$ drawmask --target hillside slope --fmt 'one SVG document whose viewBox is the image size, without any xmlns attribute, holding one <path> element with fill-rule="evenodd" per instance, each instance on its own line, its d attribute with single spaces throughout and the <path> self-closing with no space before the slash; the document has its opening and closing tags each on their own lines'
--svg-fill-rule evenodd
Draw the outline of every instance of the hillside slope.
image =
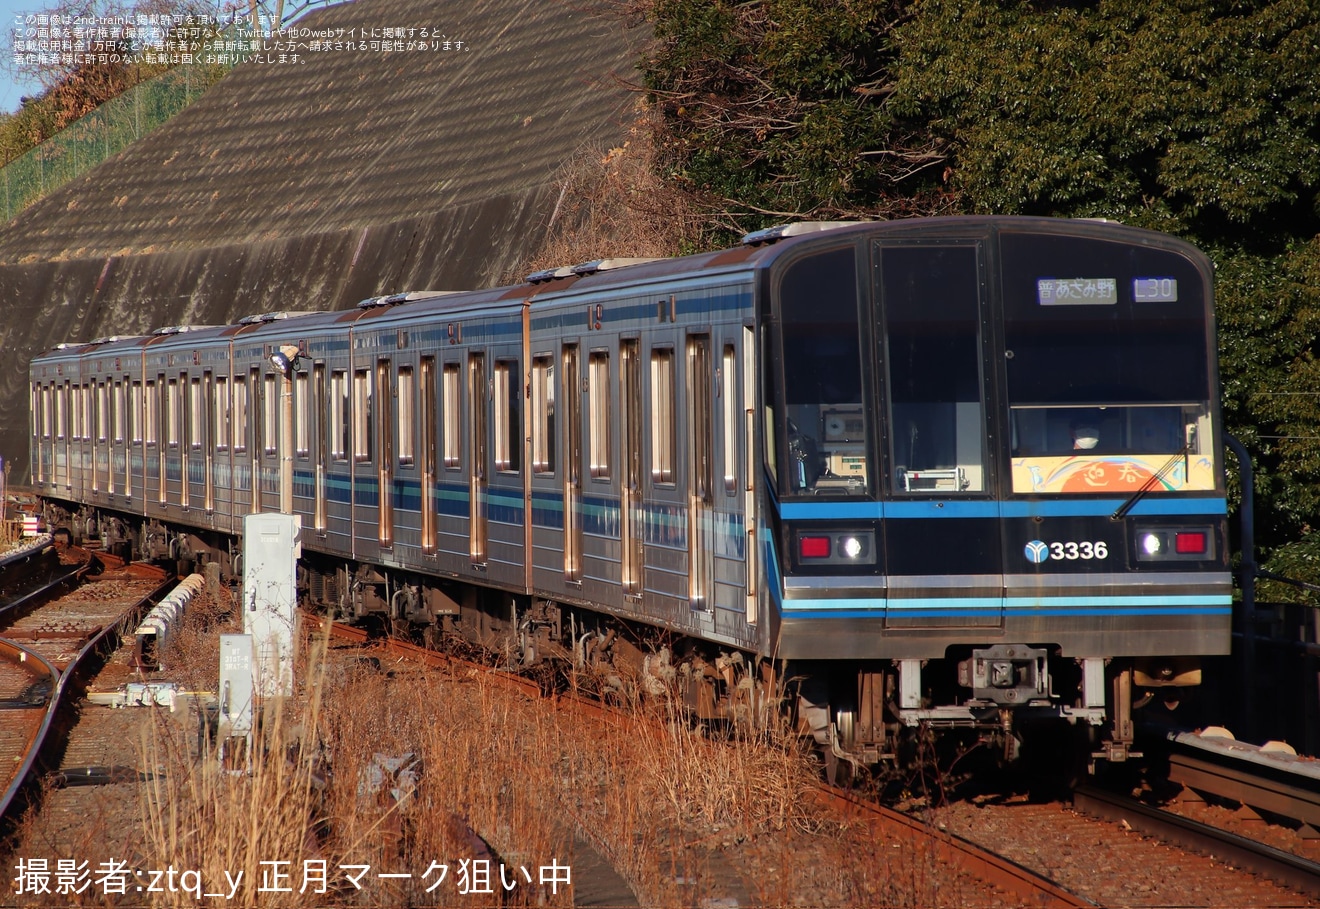
<svg viewBox="0 0 1320 909">
<path fill-rule="evenodd" d="M 32 355 L 63 341 L 146 332 L 166 324 L 227 322 L 260 311 L 342 308 L 370 295 L 404 289 L 476 287 L 492 283 L 539 243 L 559 194 L 559 169 L 587 145 L 612 142 L 624 133 L 631 99 L 621 81 L 631 78 L 641 36 L 589 4 L 522 0 L 478 0 L 442 8 L 422 0 L 358 0 L 319 11 L 298 23 L 302 30 L 376 40 L 387 29 L 427 29 L 464 49 L 388 52 L 371 49 L 303 50 L 301 64 L 242 64 L 185 112 L 93 171 L 32 206 L 0 231 L 0 342 L 9 355 L 0 366 L 0 450 L 18 482 L 26 473 L 26 368 Z"/>
</svg>

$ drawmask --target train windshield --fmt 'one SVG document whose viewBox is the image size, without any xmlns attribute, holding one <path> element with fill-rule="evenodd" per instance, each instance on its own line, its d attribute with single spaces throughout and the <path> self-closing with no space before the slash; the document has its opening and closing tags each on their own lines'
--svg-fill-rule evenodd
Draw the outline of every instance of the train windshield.
<svg viewBox="0 0 1320 909">
<path fill-rule="evenodd" d="M 1215 453 L 1206 280 L 1192 262 L 1177 252 L 1079 237 L 1006 233 L 1002 237 L 1005 353 L 1014 492 L 1127 494 L 1158 475 L 1157 490 L 1213 489 Z"/>
<path fill-rule="evenodd" d="M 792 263 L 784 273 L 779 286 L 779 312 L 782 330 L 784 389 L 784 433 L 780 433 L 770 466 L 780 475 L 788 495 L 867 495 L 874 473 L 870 468 L 867 435 L 868 422 L 864 416 L 862 393 L 861 335 L 854 249 L 850 247 L 818 253 Z M 779 425 L 771 404 L 767 426 Z M 766 401 L 780 400 L 771 392 Z"/>
</svg>

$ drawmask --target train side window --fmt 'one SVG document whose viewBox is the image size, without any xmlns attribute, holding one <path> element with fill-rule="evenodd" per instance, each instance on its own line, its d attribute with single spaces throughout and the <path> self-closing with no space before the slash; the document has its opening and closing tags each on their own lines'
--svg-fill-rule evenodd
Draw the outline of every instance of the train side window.
<svg viewBox="0 0 1320 909">
<path fill-rule="evenodd" d="M 461 411 L 462 401 L 459 363 L 444 363 L 442 372 L 443 414 L 443 449 L 444 467 L 451 469 L 460 469 L 462 465 L 461 452 Z"/>
<path fill-rule="evenodd" d="M 126 439 L 126 393 L 125 384 L 117 380 L 114 384 L 114 442 L 122 444 Z"/>
<path fill-rule="evenodd" d="M 90 439 L 92 431 L 92 415 L 93 399 L 90 385 L 79 386 L 79 424 L 78 439 L 85 441 Z"/>
<path fill-rule="evenodd" d="M 388 488 L 387 473 L 392 467 L 395 456 L 395 445 L 394 434 L 397 423 L 391 406 L 395 403 L 392 394 L 392 360 L 382 358 L 377 361 L 373 387 L 379 391 L 379 398 L 372 400 L 368 406 L 371 438 L 367 444 L 377 444 L 376 462 L 382 472 L 382 488 Z M 380 542 L 385 543 L 391 538 L 387 521 L 381 525 Z M 388 515 L 389 503 L 382 500 L 382 514 Z"/>
<path fill-rule="evenodd" d="M 309 399 L 310 378 L 307 372 L 301 372 L 294 375 L 293 394 L 295 449 L 298 458 L 305 460 L 310 459 L 310 418 Z"/>
<path fill-rule="evenodd" d="M 68 384 L 57 389 L 55 397 L 56 433 L 58 439 L 62 440 L 66 438 L 68 433 Z"/>
<path fill-rule="evenodd" d="M 402 467 L 411 467 L 415 462 L 416 405 L 416 390 L 413 367 L 409 366 L 400 366 L 398 372 L 398 464 Z"/>
<path fill-rule="evenodd" d="M 739 447 L 739 413 L 737 389 L 738 365 L 735 346 L 727 343 L 724 347 L 719 378 L 720 387 L 723 449 L 723 484 L 727 495 L 734 495 L 737 491 L 737 471 Z"/>
<path fill-rule="evenodd" d="M 652 481 L 659 484 L 675 484 L 676 441 L 675 356 L 673 348 L 652 348 L 651 355 L 651 394 L 650 398 L 652 422 L 650 451 Z"/>
<path fill-rule="evenodd" d="M 783 375 L 782 395 L 765 397 L 768 405 L 773 401 L 777 460 L 789 495 L 867 495 L 873 483 L 868 444 L 870 420 L 863 406 L 861 330 L 856 255 L 852 246 L 817 253 L 791 263 L 778 284 L 782 357 L 767 358 L 765 363 L 782 362 Z"/>
<path fill-rule="evenodd" d="M 588 420 L 590 470 L 592 478 L 606 480 L 611 476 L 610 455 L 611 422 L 610 417 L 610 364 L 608 351 L 591 351 L 589 361 Z"/>
<path fill-rule="evenodd" d="M 556 462 L 554 368 L 554 359 L 552 355 L 541 355 L 533 358 L 532 381 L 532 406 L 533 410 L 532 443 L 533 472 L 537 474 L 550 474 L 554 472 Z"/>
<path fill-rule="evenodd" d="M 437 435 L 439 408 L 438 404 L 436 359 L 432 357 L 422 357 L 418 393 L 420 402 L 419 413 L 419 423 L 422 433 L 419 449 L 423 459 L 422 470 L 428 476 L 434 477 L 438 461 L 439 452 Z"/>
<path fill-rule="evenodd" d="M 158 422 L 160 402 L 158 386 L 156 380 L 146 382 L 144 417 L 144 441 L 147 446 L 154 446 L 158 444 L 159 431 Z"/>
<path fill-rule="evenodd" d="M 233 390 L 233 407 L 231 424 L 232 430 L 232 445 L 235 453 L 245 453 L 247 449 L 247 439 L 248 415 L 250 407 L 249 394 L 249 388 L 246 376 L 235 376 Z"/>
<path fill-rule="evenodd" d="M 96 439 L 100 442 L 106 442 L 109 435 L 109 399 L 107 383 L 96 383 Z"/>
<path fill-rule="evenodd" d="M 141 445 L 143 441 L 143 390 L 141 381 L 133 381 L 130 390 L 130 408 L 128 416 L 129 428 L 129 435 L 134 445 Z"/>
<path fill-rule="evenodd" d="M 156 376 L 156 399 L 152 402 L 156 410 L 156 444 L 164 449 L 169 440 L 169 425 L 170 421 L 169 404 L 169 384 L 165 380 L 165 376 Z"/>
<path fill-rule="evenodd" d="M 349 433 L 349 395 L 347 374 L 346 370 L 334 370 L 331 377 L 330 412 L 330 429 L 331 457 L 333 461 L 343 462 L 348 460 Z"/>
<path fill-rule="evenodd" d="M 179 403 L 180 416 L 179 420 L 180 430 L 179 442 L 181 448 L 190 449 L 194 438 L 198 431 L 193 420 L 195 413 L 190 379 L 187 374 L 182 374 L 179 379 L 178 385 L 180 398 Z"/>
<path fill-rule="evenodd" d="M 280 392 L 277 382 L 278 377 L 273 374 L 268 374 L 263 377 L 262 392 L 262 429 L 263 451 L 266 455 L 277 455 L 280 432 L 279 421 L 279 410 Z"/>
<path fill-rule="evenodd" d="M 353 384 L 353 455 L 356 462 L 370 462 L 372 454 L 372 415 L 373 395 L 370 371 L 365 369 L 355 370 Z"/>
<path fill-rule="evenodd" d="M 170 378 L 167 385 L 166 440 L 169 448 L 178 448 L 180 440 L 180 415 L 181 402 L 179 385 L 176 379 Z"/>
<path fill-rule="evenodd" d="M 226 376 L 217 376 L 215 382 L 214 432 L 215 448 L 217 452 L 227 451 L 230 443 L 229 434 L 229 422 L 231 406 L 229 382 Z"/>
<path fill-rule="evenodd" d="M 899 246 L 881 250 L 881 285 L 886 327 L 886 349 L 882 358 L 888 365 L 894 490 L 901 493 L 976 492 L 986 489 L 984 465 L 985 420 L 981 393 L 980 290 L 977 248 L 969 246 Z"/>
<path fill-rule="evenodd" d="M 263 386 L 258 369 L 254 368 L 249 371 L 249 382 L 250 396 L 248 412 L 251 421 L 247 424 L 250 436 L 249 441 L 249 448 L 254 455 L 262 451 L 263 447 L 262 435 L 265 423 L 262 407 Z"/>
<path fill-rule="evenodd" d="M 200 377 L 195 377 L 191 379 L 190 390 L 190 407 L 191 413 L 189 446 L 194 450 L 201 450 L 203 446 L 204 430 L 206 424 L 205 399 L 202 393 L 202 385 Z"/>
<path fill-rule="evenodd" d="M 52 435 L 52 416 L 53 412 L 52 403 L 52 386 L 41 386 L 41 395 L 42 431 L 42 437 L 46 439 L 50 439 Z"/>
<path fill-rule="evenodd" d="M 495 430 L 495 464 L 497 471 L 516 472 L 520 469 L 521 437 L 520 384 L 518 380 L 518 360 L 496 360 L 494 382 Z"/>
</svg>

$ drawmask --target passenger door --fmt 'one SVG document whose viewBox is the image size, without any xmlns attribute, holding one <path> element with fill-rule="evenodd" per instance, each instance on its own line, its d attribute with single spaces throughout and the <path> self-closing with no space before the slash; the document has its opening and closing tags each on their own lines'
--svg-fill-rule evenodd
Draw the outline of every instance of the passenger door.
<svg viewBox="0 0 1320 909">
<path fill-rule="evenodd" d="M 877 289 L 883 328 L 879 355 L 884 371 L 888 413 L 890 501 L 884 504 L 888 598 L 885 623 L 888 628 L 1002 627 L 1005 607 L 999 505 L 992 497 L 984 377 L 993 374 L 984 354 L 988 329 L 982 244 L 965 242 L 877 245 Z"/>
</svg>

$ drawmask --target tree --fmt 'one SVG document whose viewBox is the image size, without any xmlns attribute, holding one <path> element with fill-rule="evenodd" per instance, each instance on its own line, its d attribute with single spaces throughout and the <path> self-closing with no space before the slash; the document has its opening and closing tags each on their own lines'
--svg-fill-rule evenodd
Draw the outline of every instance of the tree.
<svg viewBox="0 0 1320 909">
<path fill-rule="evenodd" d="M 1320 244 L 1320 6 L 1310 0 L 941 0 L 815 2 L 811 0 L 656 0 L 649 6 L 658 45 L 644 63 L 646 85 L 666 116 L 668 173 L 702 199 L 712 223 L 745 228 L 756 214 L 784 217 L 891 216 L 949 211 L 1107 218 L 1177 234 L 1203 247 L 1216 263 L 1225 424 L 1251 447 L 1257 470 L 1258 539 L 1276 565 L 1309 572 L 1320 583 L 1320 533 L 1311 533 L 1320 504 Z"/>
<path fill-rule="evenodd" d="M 857 218 L 929 213 L 950 209 L 956 201 L 935 178 L 944 159 L 943 148 L 925 131 L 915 131 L 895 119 L 886 100 L 896 53 L 892 29 L 901 16 L 899 4 L 858 0 L 841 4 L 824 0 L 775 0 L 739 4 L 727 0 L 657 0 L 650 11 L 656 38 L 655 50 L 643 64 L 645 84 L 668 124 L 669 139 L 663 164 L 669 177 L 706 200 L 712 223 L 736 232 L 787 218 Z"/>
<path fill-rule="evenodd" d="M 1256 460 L 1258 537 L 1277 570 L 1320 566 L 1320 539 L 1308 540 L 1320 503 L 1320 374 L 1316 337 L 1320 334 L 1320 99 L 1320 7 L 1302 0 L 1175 0 L 1089 4 L 924 0 L 900 30 L 895 105 L 908 118 L 923 121 L 950 151 L 950 181 L 969 211 L 1111 218 L 1184 236 L 1203 247 L 1218 264 L 1218 316 L 1226 427 L 1249 445 Z"/>
<path fill-rule="evenodd" d="M 1260 253 L 1277 254 L 1289 238 L 1316 231 L 1316 187 L 1320 172 L 1319 94 L 1314 77 L 1320 62 L 1320 7 L 1302 0 L 1223 2 L 1216 0 L 1170 0 L 1085 4 L 930 0 L 901 28 L 895 106 L 924 123 L 952 148 L 953 181 L 974 211 L 1109 217 L 1189 236 L 1204 243 L 1246 244 Z"/>
</svg>

